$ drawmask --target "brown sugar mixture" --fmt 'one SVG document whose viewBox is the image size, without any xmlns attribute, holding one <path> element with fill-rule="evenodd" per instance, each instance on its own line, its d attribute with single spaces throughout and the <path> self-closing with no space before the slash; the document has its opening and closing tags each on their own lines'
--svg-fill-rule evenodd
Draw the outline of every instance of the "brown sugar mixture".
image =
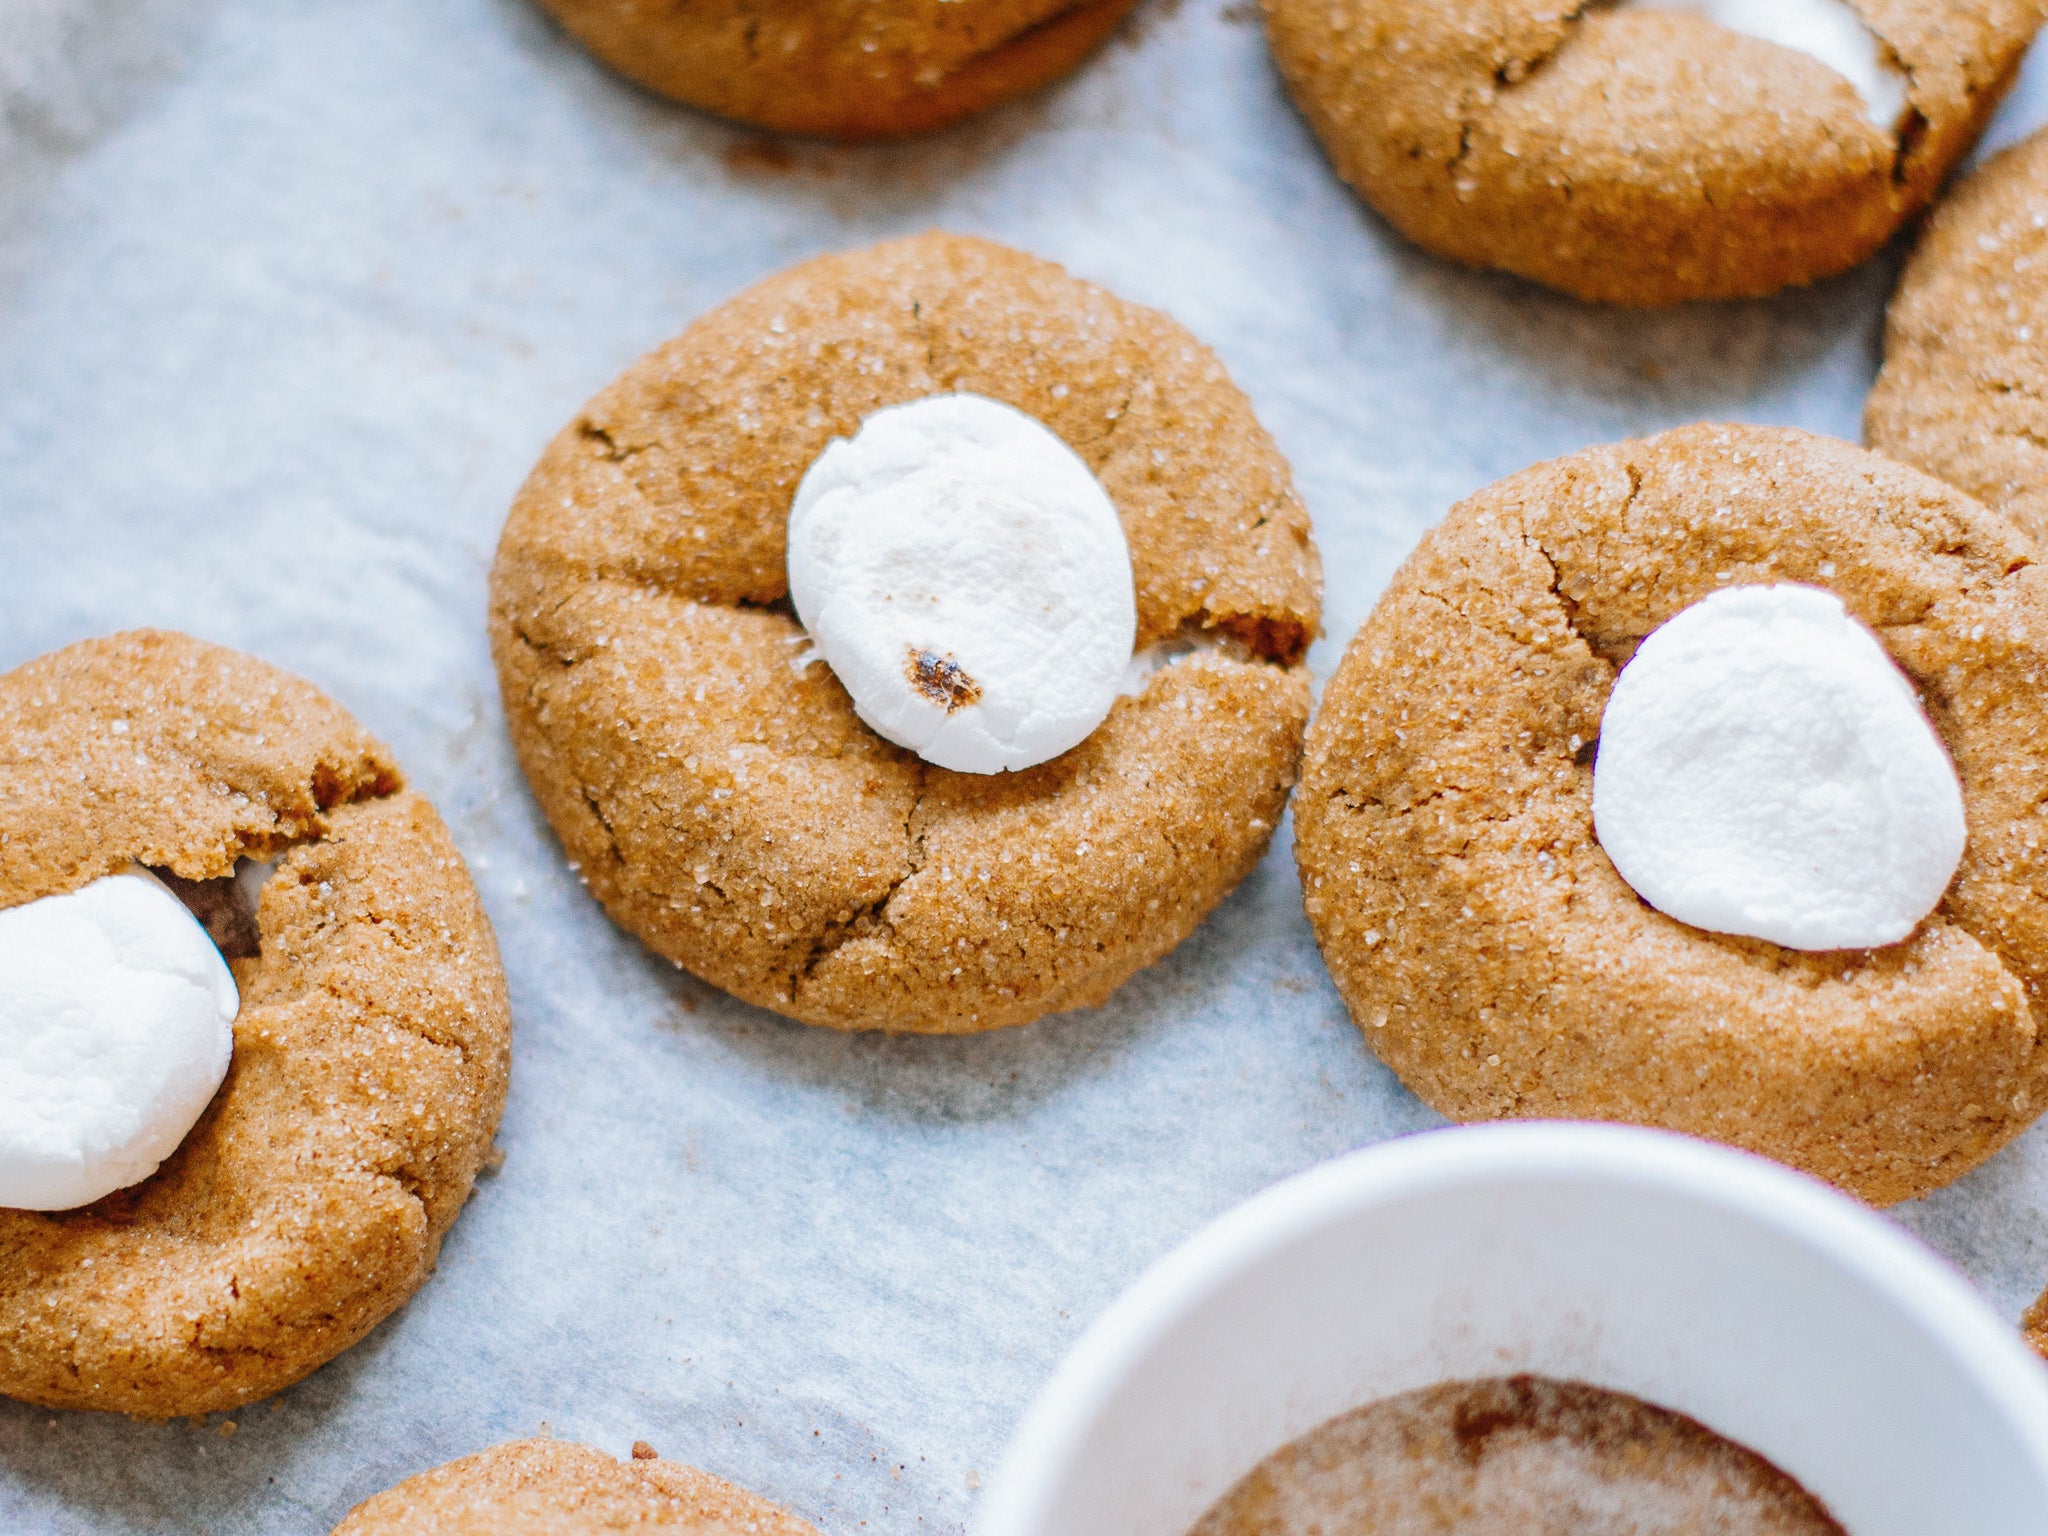
<svg viewBox="0 0 2048 1536">
<path fill-rule="evenodd" d="M 1627 1395 L 1585 1385 L 1525 1375 L 1448 1383 L 1390 1397 L 1338 1416 L 1271 1455 L 1212 1506 L 1189 1536 L 1671 1536 L 1845 1536 L 1843 1528 L 1814 1497 L 1768 1461 L 1686 1417 Z"/>
</svg>

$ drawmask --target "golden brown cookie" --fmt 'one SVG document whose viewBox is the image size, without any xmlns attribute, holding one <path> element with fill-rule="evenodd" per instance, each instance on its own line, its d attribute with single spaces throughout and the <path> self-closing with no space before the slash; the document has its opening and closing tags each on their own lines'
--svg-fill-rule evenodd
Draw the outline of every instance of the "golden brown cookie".
<svg viewBox="0 0 2048 1536">
<path fill-rule="evenodd" d="M 1908 73 L 1908 115 L 1896 135 L 1874 126 L 1851 83 L 1809 55 L 1727 30 L 1697 16 L 1599 5 L 1589 0 L 1264 0 L 1271 43 L 1291 93 L 1344 179 L 1412 241 L 1458 262 L 1514 272 L 1587 299 L 1641 306 L 1765 294 L 1844 270 L 1874 253 L 1905 218 L 1929 202 L 1946 174 L 1972 143 L 2010 80 L 2039 22 L 2035 0 L 1856 0 L 1856 8 Z"/>
<path fill-rule="evenodd" d="M 809 262 L 745 291 L 627 370 L 554 440 L 516 499 L 493 566 L 491 634 L 515 749 L 572 862 L 615 919 L 660 953 L 740 997 L 816 1025 L 926 1032 L 975 1032 L 1094 1002 L 1179 943 L 1255 864 L 1293 784 L 1309 700 L 1302 655 L 1318 629 L 1320 566 L 1284 461 L 1215 357 L 1168 317 L 1117 299 L 1050 264 L 987 242 L 933 234 Z M 869 730 L 825 665 L 794 666 L 805 641 L 786 599 L 785 522 L 797 481 L 818 452 L 878 408 L 947 390 L 970 390 L 1023 409 L 1059 434 L 1099 476 L 1121 515 L 1134 562 L 1140 648 L 1185 635 L 1224 640 L 1161 670 L 1076 749 L 1022 773 L 981 777 L 932 767 Z"/>
<path fill-rule="evenodd" d="M 2004 151 L 1968 178 L 1937 208 L 1908 265 L 1888 313 L 1885 364 L 1865 407 L 1865 434 L 1871 446 L 1928 471 L 2008 514 L 2037 538 L 2048 537 L 2048 301 L 2048 131 Z"/>
<path fill-rule="evenodd" d="M 563 26 L 613 69 L 656 92 L 730 118 L 773 129 L 852 140 L 889 138 L 928 131 L 1050 83 L 1070 72 L 1111 33 L 1137 0 L 681 0 L 539 0 Z"/>
<path fill-rule="evenodd" d="M 433 807 L 407 788 L 384 748 L 315 688 L 259 660 L 172 632 L 137 631 L 71 645 L 0 676 L 0 908 L 72 890 L 137 861 L 194 883 L 225 879 L 240 859 L 278 860 L 256 913 L 261 953 L 232 961 L 241 1000 L 228 1078 L 178 1151 L 146 1182 L 69 1213 L 0 1212 L 0 1392 L 44 1405 L 166 1417 L 234 1408 L 291 1384 L 357 1341 L 422 1283 L 491 1143 L 506 1090 L 510 1017 L 495 941 L 461 859 Z"/>
<path fill-rule="evenodd" d="M 1349 647 L 1313 723 L 1296 810 L 1297 852 L 1309 916 L 1336 982 L 1374 1050 L 1427 1102 L 1456 1120 L 1561 1117 L 1641 1123 L 1726 1141 L 1808 1170 L 1874 1202 L 1890 1203 L 1953 1181 L 2006 1143 L 2048 1106 L 2048 1062 L 2036 1011 L 2048 966 L 2048 574 L 2031 562 L 2035 547 L 2009 520 L 1922 474 L 1848 445 L 1790 430 L 1702 425 L 1577 454 L 1521 472 L 1457 505 L 1411 555 Z M 1604 707 L 1618 670 L 1652 629 L 1724 585 L 1799 582 L 1832 590 L 1912 679 L 1959 772 L 1968 823 L 1968 848 L 1943 902 L 1906 942 L 1873 951 L 1802 952 L 1692 928 L 1649 907 L 1619 876 L 1594 837 L 1591 772 Z"/>
<path fill-rule="evenodd" d="M 692 1536 L 819 1536 L 812 1526 L 761 1498 L 692 1467 L 658 1458 L 643 1444 L 636 1444 L 631 1461 L 619 1461 L 589 1446 L 547 1439 L 532 1439 L 499 1445 L 415 1476 L 355 1507 L 331 1536 L 600 1536 L 612 1532 L 674 1532 Z"/>
</svg>

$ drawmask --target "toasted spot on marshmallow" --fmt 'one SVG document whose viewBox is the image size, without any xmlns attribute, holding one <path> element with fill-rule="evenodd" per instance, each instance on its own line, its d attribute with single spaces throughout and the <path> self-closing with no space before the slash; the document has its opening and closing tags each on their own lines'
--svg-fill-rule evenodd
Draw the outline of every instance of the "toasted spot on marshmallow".
<svg viewBox="0 0 2048 1536">
<path fill-rule="evenodd" d="M 932 396 L 874 412 L 851 438 L 836 439 L 815 459 L 798 487 L 789 518 L 788 564 L 791 598 L 817 652 L 846 688 L 860 717 L 881 735 L 941 767 L 982 774 L 1023 769 L 1060 755 L 1087 737 L 1112 709 L 1132 658 L 1137 616 L 1130 553 L 1114 505 L 1091 471 L 1058 436 L 1021 410 L 964 392 Z"/>
<path fill-rule="evenodd" d="M 168 889 L 140 870 L 97 880 L 76 891 L 0 911 L 0 1206 L 39 1210 L 73 1209 L 146 1179 L 181 1143 L 221 1085 L 229 1065 L 239 998 L 232 974 L 202 927 Z"/>
<path fill-rule="evenodd" d="M 1682 611 L 1644 640 L 1616 682 L 1602 722 L 1594 768 L 1593 813 L 1598 838 L 1620 875 L 1653 907 L 1696 928 L 1759 938 L 1800 950 L 1873 948 L 1902 941 L 1938 905 L 1961 859 L 1967 834 L 1961 790 L 1951 761 L 1912 687 L 1879 642 L 1828 592 L 1796 585 L 1727 588 Z"/>
<path fill-rule="evenodd" d="M 1703 17 L 1727 29 L 1808 54 L 1848 80 L 1857 91 L 1870 121 L 1883 132 L 1896 133 L 1907 106 L 1907 78 L 1885 44 L 1867 27 L 1858 12 L 1843 0 L 1630 0 L 1636 8 L 1687 13 Z"/>
<path fill-rule="evenodd" d="M 913 646 L 907 648 L 908 658 L 906 673 L 913 685 L 927 698 L 948 712 L 977 703 L 981 696 L 981 687 L 949 656 L 943 656 Z"/>
</svg>

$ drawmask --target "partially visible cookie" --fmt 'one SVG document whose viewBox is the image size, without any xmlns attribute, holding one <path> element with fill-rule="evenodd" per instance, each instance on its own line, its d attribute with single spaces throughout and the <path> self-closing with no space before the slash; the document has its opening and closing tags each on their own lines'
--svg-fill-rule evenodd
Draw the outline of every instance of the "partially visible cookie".
<svg viewBox="0 0 2048 1536">
<path fill-rule="evenodd" d="M 1520 472 L 1455 506 L 1403 564 L 1329 681 L 1311 732 L 1295 817 L 1306 909 L 1332 975 L 1372 1049 L 1432 1106 L 1455 1119 L 1564 1118 L 1633 1122 L 1725 1141 L 1802 1168 L 1879 1204 L 1916 1196 L 1968 1173 L 2048 1109 L 2048 1051 L 2040 999 L 2048 974 L 2048 573 L 2012 522 L 1925 475 L 1849 445 L 1789 430 L 1703 425 L 1579 453 Z M 1622 879 L 1598 838 L 1593 816 L 1594 763 L 1614 678 L 1649 633 L 1711 593 L 1782 582 L 1831 591 L 1905 673 L 1953 762 L 1967 817 L 1967 846 L 1946 895 L 1905 941 L 1873 949 L 1804 951 L 1693 927 L 1655 909 Z"/>
<path fill-rule="evenodd" d="M 1925 470 L 2007 513 L 2037 538 L 2048 537 L 2048 132 L 2041 132 L 1995 156 L 1949 195 L 1930 218 L 1888 311 L 1884 366 L 1865 406 L 1865 436 L 1871 446 Z"/>
<path fill-rule="evenodd" d="M 1170 318 L 1116 298 L 1044 261 L 983 241 L 933 234 L 805 263 L 740 294 L 628 369 L 553 440 L 513 504 L 492 572 L 491 637 L 512 739 L 523 767 L 570 858 L 614 918 L 661 954 L 743 999 L 827 1027 L 959 1033 L 1023 1023 L 1059 1009 L 1093 1004 L 1179 943 L 1258 861 L 1292 788 L 1309 702 L 1303 654 L 1319 627 L 1320 565 L 1284 460 L 1214 356 Z M 1098 477 L 1121 518 L 1135 574 L 1138 648 L 1183 641 L 1190 653 L 1135 685 L 1083 743 L 1038 767 L 992 775 L 947 771 L 891 744 L 861 721 L 835 675 L 812 660 L 787 598 L 786 531 L 792 495 L 811 461 L 881 407 L 948 391 L 970 391 L 1018 408 L 1056 433 Z"/>
<path fill-rule="evenodd" d="M 506 1091 L 510 1033 L 506 988 L 490 926 L 443 822 L 350 715 L 305 682 L 251 657 L 175 633 L 139 631 L 74 644 L 0 676 L 0 908 L 68 891 L 136 862 L 190 882 L 225 881 L 240 859 L 277 860 L 256 914 L 259 953 L 232 961 L 241 1001 L 228 1077 L 184 1143 L 147 1181 L 74 1211 L 0 1211 L 0 1394 L 48 1405 L 164 1417 L 230 1409 L 286 1387 L 362 1337 L 422 1284 L 490 1146 Z"/>
<path fill-rule="evenodd" d="M 690 0 L 540 0 L 590 50 L 621 74 L 663 95 L 740 121 L 779 130 L 851 140 L 886 138 L 925 132 L 1048 84 L 1076 68 L 1114 29 L 1137 0 Z"/>
<path fill-rule="evenodd" d="M 2048 1360 L 2048 1291 L 2044 1291 L 2029 1307 L 2021 1322 L 2021 1328 L 2026 1341 L 2044 1360 Z"/>
<path fill-rule="evenodd" d="M 1906 217 L 1927 204 L 1998 102 L 2040 21 L 2034 0 L 1860 0 L 1856 8 L 1905 75 L 1907 114 L 1895 130 L 1874 124 L 1850 81 L 1810 55 L 1728 30 L 1697 15 L 1567 0 L 1264 0 L 1271 43 L 1291 93 L 1344 179 L 1416 244 L 1467 265 L 1504 269 L 1587 299 L 1640 306 L 1765 294 L 1844 270 L 1874 253 Z"/>
<path fill-rule="evenodd" d="M 675 1532 L 690 1536 L 819 1536 L 811 1525 L 757 1496 L 689 1466 L 657 1458 L 646 1446 L 636 1444 L 632 1461 L 619 1461 L 586 1444 L 533 1438 L 499 1445 L 415 1476 L 355 1507 L 331 1536 L 601 1536 L 613 1532 Z"/>
</svg>

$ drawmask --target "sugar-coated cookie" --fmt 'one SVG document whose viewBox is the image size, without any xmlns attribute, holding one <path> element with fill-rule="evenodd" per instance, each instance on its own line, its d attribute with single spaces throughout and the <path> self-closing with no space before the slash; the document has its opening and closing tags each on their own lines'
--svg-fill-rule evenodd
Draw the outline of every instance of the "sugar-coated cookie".
<svg viewBox="0 0 2048 1536">
<path fill-rule="evenodd" d="M 1588 299 L 1639 306 L 1764 294 L 1844 270 L 1874 253 L 1907 216 L 1926 205 L 1999 100 L 2040 20 L 2033 0 L 1857 0 L 1878 52 L 1900 75 L 1907 105 L 1897 124 L 1874 123 L 1851 80 L 1810 54 L 1661 7 L 1596 5 L 1577 0 L 1265 0 L 1270 40 L 1291 93 L 1344 179 L 1411 240 L 1466 265 L 1505 269 Z"/>
<path fill-rule="evenodd" d="M 1700 425 L 1576 454 L 1520 472 L 1459 504 L 1420 542 L 1349 646 L 1312 726 L 1295 820 L 1307 911 L 1338 987 L 1371 1046 L 1428 1103 L 1458 1120 L 1559 1117 L 1649 1124 L 1729 1142 L 1808 1170 L 1874 1202 L 1890 1203 L 1948 1183 L 1984 1160 L 2048 1108 L 2048 1057 L 2037 1012 L 2048 961 L 2048 576 L 2012 522 L 1923 474 L 1848 445 L 1790 430 Z M 1825 588 L 1877 637 L 1912 685 L 1954 764 L 1967 816 L 1967 847 L 1946 896 L 1908 940 L 1878 949 L 1807 952 L 1691 927 L 1654 909 L 1623 881 L 1595 836 L 1592 787 L 1604 711 L 1618 671 L 1650 632 L 1714 591 L 1780 582 Z"/>
<path fill-rule="evenodd" d="M 1888 311 L 1884 367 L 1865 407 L 1865 437 L 1872 447 L 1928 471 L 2008 514 L 2037 538 L 2048 537 L 2048 131 L 2001 152 L 1963 182 L 1935 209 Z"/>
<path fill-rule="evenodd" d="M 599 58 L 627 77 L 666 96 L 737 120 L 779 130 L 853 140 L 887 138 L 925 132 L 1050 83 L 1070 72 L 1111 33 L 1137 0 L 687 0 L 539 0 L 560 22 Z"/>
<path fill-rule="evenodd" d="M 315 688 L 259 660 L 174 633 L 139 631 L 73 644 L 0 676 L 0 908 L 66 892 L 137 862 L 188 882 L 226 881 L 240 859 L 277 860 L 255 917 L 253 953 L 232 960 L 240 1001 L 227 1080 L 178 1150 L 147 1181 L 70 1212 L 0 1211 L 0 1392 L 44 1405 L 166 1417 L 233 1408 L 287 1386 L 346 1348 L 405 1301 L 424 1280 L 489 1148 L 506 1092 L 510 1014 L 491 927 L 441 819 L 404 781 L 384 748 Z"/>
<path fill-rule="evenodd" d="M 533 1438 L 499 1445 L 415 1476 L 355 1507 L 331 1536 L 602 1536 L 614 1532 L 672 1532 L 684 1536 L 819 1536 L 811 1525 L 761 1498 L 692 1467 L 659 1458 L 645 1444 L 635 1444 L 632 1460 L 620 1461 L 586 1444 Z"/>
<path fill-rule="evenodd" d="M 934 234 L 807 262 L 740 294 L 628 369 L 554 439 L 514 503 L 493 568 L 491 634 L 515 750 L 570 858 L 614 918 L 661 954 L 742 998 L 816 1025 L 926 1032 L 974 1032 L 1097 1001 L 1181 941 L 1254 865 L 1279 818 L 1296 771 L 1309 694 L 1302 657 L 1319 624 L 1320 565 L 1284 461 L 1214 356 L 1168 317 L 1120 300 L 1048 263 L 984 241 Z M 831 670 L 811 659 L 787 598 L 786 531 L 792 496 L 811 461 L 884 405 L 964 390 L 1019 408 L 1056 432 L 1098 476 L 1122 518 L 1135 576 L 1139 649 L 1184 640 L 1192 653 L 1152 674 L 1080 745 L 1032 769 L 988 776 L 933 767 L 863 724 Z"/>
</svg>

